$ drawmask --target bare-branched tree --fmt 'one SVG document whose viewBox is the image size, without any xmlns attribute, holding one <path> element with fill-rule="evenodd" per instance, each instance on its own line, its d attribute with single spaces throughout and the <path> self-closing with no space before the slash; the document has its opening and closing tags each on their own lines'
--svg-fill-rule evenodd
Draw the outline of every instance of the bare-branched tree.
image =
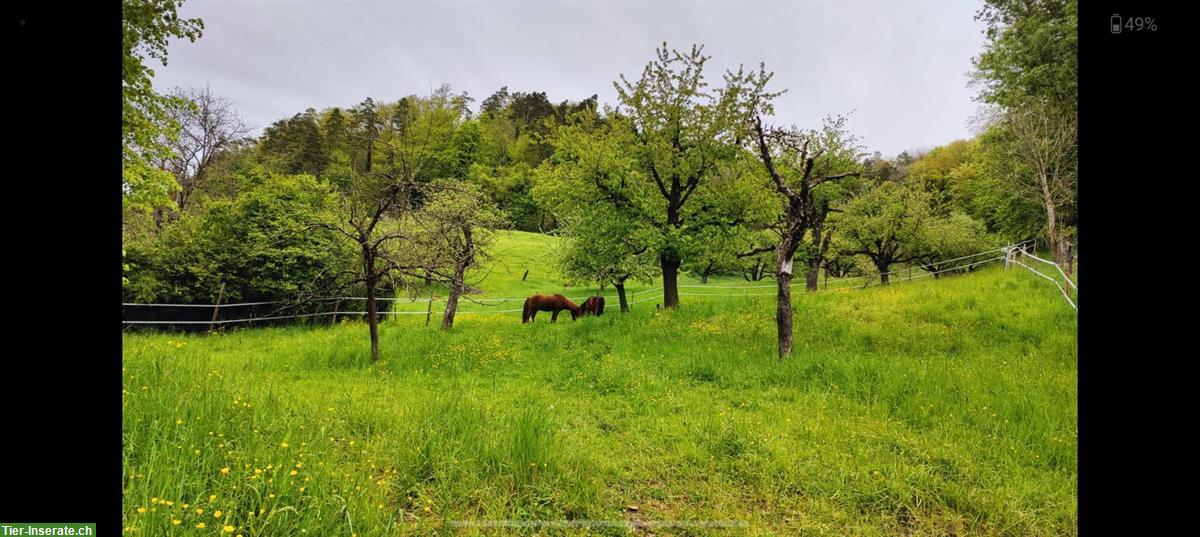
<svg viewBox="0 0 1200 537">
<path fill-rule="evenodd" d="M 1048 242 L 1056 262 L 1066 265 L 1067 241 L 1064 236 L 1062 221 L 1062 209 L 1075 203 L 1077 195 L 1077 168 L 1076 164 L 1077 118 L 1075 111 L 1032 101 L 1022 107 L 1009 110 L 1002 119 L 1005 130 L 1012 136 L 1017 155 L 1030 171 L 1031 175 L 1018 183 L 1024 187 L 1026 196 L 1037 198 L 1045 210 Z"/>
<path fill-rule="evenodd" d="M 443 330 L 452 328 L 460 299 L 467 291 L 467 271 L 481 263 L 486 257 L 486 249 L 491 239 L 491 231 L 505 224 L 504 215 L 476 184 L 447 180 L 432 184 L 433 191 L 416 219 L 418 231 L 414 241 L 422 254 L 420 262 L 411 264 L 419 265 L 420 277 L 428 277 L 448 285 L 449 293 L 442 323 Z"/>
<path fill-rule="evenodd" d="M 181 126 L 178 137 L 168 142 L 174 154 L 163 163 L 165 168 L 175 176 L 180 188 L 175 194 L 175 201 L 179 212 L 184 211 L 195 192 L 203 190 L 211 166 L 222 154 L 245 142 L 251 128 L 239 115 L 230 99 L 213 93 L 209 85 L 202 88 L 176 88 L 171 92 L 172 97 L 188 101 L 196 105 L 191 107 L 179 107 L 171 109 L 173 118 Z"/>
<path fill-rule="evenodd" d="M 796 251 L 803 246 L 803 239 L 815 222 L 814 213 L 816 209 L 812 190 L 825 183 L 860 175 L 858 160 L 851 145 L 841 138 L 840 121 L 828 124 L 823 132 L 806 132 L 795 129 L 765 128 L 762 117 L 774 112 L 769 100 L 780 94 L 767 92 L 764 88 L 773 76 L 760 64 L 759 72 L 746 75 L 741 71 L 727 75 L 727 79 L 743 81 L 749 95 L 748 117 L 750 141 L 783 204 L 779 219 L 773 227 L 779 239 L 772 247 L 776 256 L 775 269 L 777 293 L 777 309 L 776 313 L 779 359 L 785 358 L 793 349 L 793 314 L 791 300 L 791 282 L 793 275 L 793 261 Z"/>
</svg>

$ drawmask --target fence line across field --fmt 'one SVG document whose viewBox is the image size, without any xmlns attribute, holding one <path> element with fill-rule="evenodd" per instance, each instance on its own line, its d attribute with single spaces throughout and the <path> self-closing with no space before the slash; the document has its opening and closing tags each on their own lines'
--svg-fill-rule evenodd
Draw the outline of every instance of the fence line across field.
<svg viewBox="0 0 1200 537">
<path fill-rule="evenodd" d="M 299 300 L 284 300 L 240 303 L 204 304 L 154 303 L 122 303 L 122 307 L 167 307 L 224 308 L 279 304 L 298 305 L 320 302 L 339 301 L 367 300 L 367 297 L 338 296 L 336 297 L 322 297 Z M 523 302 L 527 297 L 468 298 L 463 296 L 464 300 L 479 303 L 490 302 L 502 303 L 510 301 L 518 301 Z M 406 301 L 412 303 L 417 303 L 426 299 L 420 295 L 415 298 L 409 297 L 376 297 L 375 300 L 381 302 L 397 302 Z M 652 288 L 626 293 L 629 298 L 651 292 L 661 291 L 661 288 Z M 605 296 L 606 299 L 618 299 L 616 295 Z M 584 300 L 589 297 L 583 297 L 575 300 Z M 440 299 L 445 297 L 436 297 Z"/>
<path fill-rule="evenodd" d="M 1025 256 L 1050 265 L 1054 266 L 1062 276 L 1065 281 L 1072 289 L 1077 291 L 1077 287 L 1061 267 L 1058 263 L 1046 260 L 1036 256 L 1024 250 L 1022 250 Z"/>
<path fill-rule="evenodd" d="M 1046 260 L 1031 254 L 1028 250 L 1027 242 L 1005 248 L 1006 262 L 1022 267 L 1047 280 L 1054 284 L 1060 290 L 1070 306 L 1076 311 L 1078 311 L 1077 304 L 1072 299 L 1066 288 L 1055 278 L 1039 271 L 1017 259 L 1017 253 L 1026 258 L 1031 258 L 1046 264 L 1053 265 L 1069 286 L 1078 293 L 1077 287 L 1058 263 Z"/>
<path fill-rule="evenodd" d="M 200 324 L 219 325 L 302 318 L 349 315 L 369 315 L 367 311 L 334 311 L 314 313 L 285 315 L 272 315 L 239 319 L 170 321 L 134 321 L 122 320 L 123 324 L 166 325 L 193 325 Z M 123 303 L 123 306 L 207 307 L 212 308 L 252 305 L 283 304 L 299 305 L 316 302 L 335 301 L 366 300 L 366 297 L 319 297 L 300 302 L 276 301 L 230 304 L 153 304 Z M 915 276 L 911 275 L 911 269 L 906 269 L 909 273 L 907 280 L 898 278 L 898 282 L 915 280 L 946 272 L 968 268 L 986 263 L 1006 259 L 1004 255 L 983 260 L 927 272 Z M 771 296 L 777 293 L 750 292 L 746 293 L 711 293 L 681 292 L 680 296 L 723 296 L 746 297 Z M 657 294 L 663 290 L 662 286 L 629 293 L 626 297 L 631 298 L 650 293 L 657 293 L 653 296 L 627 302 L 628 306 L 651 301 L 658 298 Z M 1020 244 L 938 262 L 940 264 L 968 259 L 1003 250 L 1007 254 L 1027 243 Z M 521 312 L 523 308 L 499 310 L 457 310 L 457 314 L 503 314 Z M 377 315 L 429 315 L 431 311 L 378 311 Z M 878 278 L 884 274 L 897 274 L 905 271 L 891 271 L 852 278 L 840 279 L 834 283 L 850 282 L 864 278 Z M 1066 292 L 1056 280 L 1039 272 L 1024 264 L 1017 263 L 1058 285 L 1073 308 L 1077 308 Z M 709 286 L 708 289 L 759 289 L 777 287 L 756 285 L 752 286 Z M 466 299 L 484 305 L 483 301 L 492 301 L 497 305 L 508 301 L 525 300 L 524 298 L 496 298 L 492 299 Z M 863 288 L 882 283 L 869 281 L 864 285 L 848 285 L 824 289 L 835 291 L 858 288 Z M 408 298 L 376 298 L 380 301 L 389 302 L 407 300 L 414 303 L 418 301 Z M 688 285 L 679 287 L 695 288 L 704 286 Z M 606 300 L 619 298 L 605 296 Z"/>
<path fill-rule="evenodd" d="M 1077 311 L 1077 305 L 1072 300 L 1064 287 L 1055 279 L 1042 273 L 1019 261 L 1013 260 L 1014 263 L 1027 269 L 1035 274 L 1052 282 L 1057 286 L 1073 309 Z"/>
</svg>

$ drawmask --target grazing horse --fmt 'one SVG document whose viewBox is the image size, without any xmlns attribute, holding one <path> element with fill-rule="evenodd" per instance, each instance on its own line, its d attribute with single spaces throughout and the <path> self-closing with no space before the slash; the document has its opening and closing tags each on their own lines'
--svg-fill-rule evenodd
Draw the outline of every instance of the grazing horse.
<svg viewBox="0 0 1200 537">
<path fill-rule="evenodd" d="M 602 315 L 605 304 L 605 299 L 601 296 L 594 296 L 586 299 L 580 308 L 582 316 L 583 315 L 593 314 L 598 316 Z"/>
<path fill-rule="evenodd" d="M 580 307 L 575 304 L 561 294 L 552 295 L 544 295 L 538 294 L 528 297 L 525 302 L 523 309 L 522 322 L 527 323 L 535 318 L 537 311 L 552 311 L 552 322 L 556 322 L 559 312 L 565 309 L 570 311 L 572 320 L 576 320 L 580 313 Z"/>
</svg>

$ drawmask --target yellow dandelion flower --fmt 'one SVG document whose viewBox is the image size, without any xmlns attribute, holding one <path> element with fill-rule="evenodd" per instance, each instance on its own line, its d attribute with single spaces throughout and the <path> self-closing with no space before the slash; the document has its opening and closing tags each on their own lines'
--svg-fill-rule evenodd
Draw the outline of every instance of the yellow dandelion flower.
<svg viewBox="0 0 1200 537">
<path fill-rule="evenodd" d="M 217 496 L 215 495 L 210 495 L 209 500 L 211 502 L 216 500 Z"/>
<path fill-rule="evenodd" d="M 424 511 L 428 513 L 431 512 L 431 508 L 429 506 L 425 506 L 427 507 L 424 507 Z"/>
<path fill-rule="evenodd" d="M 183 420 L 181 419 L 177 419 L 176 422 L 177 425 L 181 425 L 183 422 Z"/>
<path fill-rule="evenodd" d="M 206 526 L 207 525 L 203 522 L 201 522 L 196 525 L 196 527 L 199 529 L 204 529 Z"/>
<path fill-rule="evenodd" d="M 220 470 L 221 474 L 229 474 L 231 470 L 229 467 L 225 467 Z"/>
<path fill-rule="evenodd" d="M 176 525 L 177 526 L 181 524 L 182 522 L 181 520 L 177 519 L 173 519 L 172 521 L 172 525 Z"/>
<path fill-rule="evenodd" d="M 289 473 L 289 475 L 294 476 L 298 474 L 297 470 L 291 470 Z"/>
<path fill-rule="evenodd" d="M 299 492 L 303 493 L 305 490 L 305 486 L 304 488 L 303 486 L 299 488 Z"/>
<path fill-rule="evenodd" d="M 143 514 L 146 512 L 146 508 L 142 507 L 140 507 L 136 509 L 139 514 Z"/>
<path fill-rule="evenodd" d="M 236 529 L 232 526 L 226 525 L 223 529 L 225 533 L 231 533 Z"/>
<path fill-rule="evenodd" d="M 282 442 L 280 445 L 281 448 L 288 448 L 289 446 L 290 445 L 286 442 Z"/>
<path fill-rule="evenodd" d="M 203 514 L 204 510 L 201 508 L 196 508 L 195 511 L 196 514 L 199 515 Z"/>
<path fill-rule="evenodd" d="M 213 514 L 214 518 L 221 518 L 222 514 L 222 511 L 218 510 L 216 510 Z"/>
<path fill-rule="evenodd" d="M 159 499 L 156 497 L 152 497 L 151 502 L 152 504 L 156 504 L 159 503 Z"/>
</svg>

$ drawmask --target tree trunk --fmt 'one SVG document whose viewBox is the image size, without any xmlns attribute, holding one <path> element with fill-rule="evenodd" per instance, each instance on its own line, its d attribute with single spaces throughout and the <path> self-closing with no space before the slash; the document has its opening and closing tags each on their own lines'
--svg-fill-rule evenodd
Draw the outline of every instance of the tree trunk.
<svg viewBox="0 0 1200 537">
<path fill-rule="evenodd" d="M 177 198 L 177 206 L 180 214 L 182 214 L 186 206 L 190 196 L 190 188 L 181 185 L 181 189 Z"/>
<path fill-rule="evenodd" d="M 371 358 L 373 362 L 379 360 L 379 346 L 378 323 L 376 296 L 376 280 L 372 277 L 368 277 L 366 283 L 367 313 L 371 344 Z M 373 271 L 373 266 L 368 269 Z M 368 264 L 373 265 L 373 263 Z"/>
<path fill-rule="evenodd" d="M 1065 252 L 1062 246 L 1057 227 L 1057 221 L 1055 205 L 1052 195 L 1049 188 L 1048 179 L 1043 175 L 1040 179 L 1043 193 L 1043 202 L 1045 207 L 1047 222 L 1048 247 L 1050 248 L 1053 260 L 1061 266 L 1064 264 L 1064 256 Z"/>
<path fill-rule="evenodd" d="M 888 270 L 890 266 L 891 262 L 886 260 L 884 261 L 876 261 L 875 264 L 880 273 L 880 280 L 882 285 L 889 285 L 889 277 Z"/>
<path fill-rule="evenodd" d="M 366 153 L 365 172 L 370 173 L 372 169 L 373 145 L 373 140 L 368 140 Z"/>
<path fill-rule="evenodd" d="M 808 269 L 806 275 L 806 292 L 814 292 L 818 290 L 820 267 L 820 260 L 813 257 L 808 263 Z"/>
<path fill-rule="evenodd" d="M 455 271 L 452 278 L 450 294 L 447 300 L 447 307 L 443 318 L 442 329 L 448 329 L 452 327 L 457 308 L 458 299 L 465 289 L 465 270 L 474 263 L 474 255 L 475 249 L 471 227 L 467 226 L 461 230 L 465 248 L 460 254 L 455 264 Z"/>
<path fill-rule="evenodd" d="M 620 309 L 621 313 L 628 313 L 629 309 L 628 301 L 627 300 L 624 282 L 614 283 L 614 286 L 617 291 L 620 305 Z"/>
<path fill-rule="evenodd" d="M 781 248 L 776 275 L 777 285 L 777 317 L 778 349 L 779 359 L 783 360 L 791 351 L 793 346 L 793 314 L 792 310 L 790 284 L 792 277 L 792 259 L 787 253 L 785 248 Z"/>
<path fill-rule="evenodd" d="M 681 261 L 676 253 L 672 251 L 666 251 L 660 256 L 660 260 L 663 278 L 664 298 L 664 307 L 671 308 L 677 307 L 679 303 L 677 278 Z"/>
<path fill-rule="evenodd" d="M 812 227 L 812 240 L 811 245 L 807 249 L 808 254 L 807 258 L 806 289 L 807 292 L 814 292 L 818 290 L 819 278 L 820 271 L 824 258 L 829 246 L 832 233 L 826 234 L 824 228 L 824 215 L 823 213 Z"/>
<path fill-rule="evenodd" d="M 713 263 L 709 262 L 703 270 L 701 274 L 701 284 L 707 284 L 709 275 L 712 273 Z"/>
<path fill-rule="evenodd" d="M 453 279 L 451 283 L 449 295 L 447 299 L 447 304 L 443 318 L 442 329 L 448 329 L 452 328 L 456 313 L 458 300 L 464 288 L 464 281 L 465 267 L 460 264 L 456 267 Z"/>
</svg>

